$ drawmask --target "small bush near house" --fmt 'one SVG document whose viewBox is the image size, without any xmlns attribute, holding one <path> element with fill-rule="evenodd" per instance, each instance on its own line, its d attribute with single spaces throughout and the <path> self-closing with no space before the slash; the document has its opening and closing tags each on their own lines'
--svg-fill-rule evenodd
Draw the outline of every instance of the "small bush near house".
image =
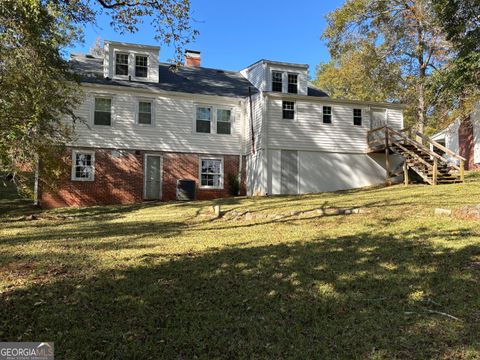
<svg viewBox="0 0 480 360">
<path fill-rule="evenodd" d="M 238 196 L 240 188 L 240 184 L 237 175 L 231 173 L 229 174 L 228 175 L 228 181 L 229 191 L 230 195 L 234 196 Z"/>
</svg>

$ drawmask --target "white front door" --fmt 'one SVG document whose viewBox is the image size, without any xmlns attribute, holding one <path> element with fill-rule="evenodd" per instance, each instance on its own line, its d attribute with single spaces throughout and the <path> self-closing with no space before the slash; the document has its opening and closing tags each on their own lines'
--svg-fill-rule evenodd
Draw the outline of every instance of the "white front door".
<svg viewBox="0 0 480 360">
<path fill-rule="evenodd" d="M 156 155 L 145 155 L 145 159 L 144 176 L 145 180 L 144 187 L 144 198 L 147 200 L 161 200 L 162 164 L 162 160 L 160 156 Z"/>
<path fill-rule="evenodd" d="M 386 110 L 384 109 L 372 109 L 371 112 L 371 129 L 375 129 L 386 125 Z"/>
</svg>

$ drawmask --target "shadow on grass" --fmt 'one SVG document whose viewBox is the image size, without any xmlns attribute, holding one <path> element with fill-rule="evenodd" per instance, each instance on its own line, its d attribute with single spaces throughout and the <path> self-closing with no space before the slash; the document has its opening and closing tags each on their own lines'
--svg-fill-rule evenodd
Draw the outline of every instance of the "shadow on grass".
<svg viewBox="0 0 480 360">
<path fill-rule="evenodd" d="M 412 232 L 378 236 L 368 232 L 336 238 L 321 238 L 308 243 L 251 247 L 228 247 L 218 251 L 178 255 L 167 258 L 159 253 L 143 254 L 138 260 L 139 265 L 131 268 L 96 272 L 94 276 L 86 278 L 80 276 L 52 278 L 50 283 L 0 293 L 0 339 L 5 340 L 37 341 L 42 340 L 55 341 L 56 355 L 60 358 L 77 359 L 148 358 L 189 359 L 196 358 L 322 358 L 459 358 L 480 356 L 479 340 L 480 324 L 478 312 L 480 301 L 479 272 L 468 265 L 480 254 L 480 246 L 469 246 L 456 251 L 432 246 L 426 239 L 432 236 L 440 236 L 451 241 L 461 241 L 464 234 L 460 231 L 435 235 L 420 227 Z M 460 322 L 427 310 L 446 312 L 464 320 Z M 417 234 L 415 240 L 405 240 L 413 234 Z"/>
</svg>

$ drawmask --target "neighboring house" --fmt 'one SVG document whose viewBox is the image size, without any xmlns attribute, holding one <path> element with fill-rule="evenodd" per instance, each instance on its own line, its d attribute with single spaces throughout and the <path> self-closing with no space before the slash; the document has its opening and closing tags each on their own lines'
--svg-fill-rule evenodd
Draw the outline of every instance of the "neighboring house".
<svg viewBox="0 0 480 360">
<path fill-rule="evenodd" d="M 473 113 L 467 118 L 463 120 L 458 119 L 451 124 L 445 129 L 431 137 L 432 139 L 466 159 L 465 164 L 465 170 L 480 170 L 480 102 Z"/>
<path fill-rule="evenodd" d="M 393 129 L 403 129 L 403 105 L 334 99 L 308 83 L 308 65 L 261 60 L 239 72 L 202 68 L 200 52 L 186 51 L 184 65 L 176 69 L 169 64 L 159 62 L 159 47 L 106 41 L 104 59 L 88 55 L 72 55 L 71 65 L 81 76 L 85 99 L 76 112 L 85 122 L 76 124 L 74 141 L 69 145 L 66 160 L 70 175 L 53 190 L 42 184 L 41 203 L 47 207 L 139 202 L 145 200 L 208 199 L 229 196 L 232 192 L 231 184 L 238 178 L 242 195 L 294 194 L 348 189 L 383 183 L 386 177 L 385 154 L 369 154 L 367 148 L 367 134 L 369 130 L 386 124 Z"/>
</svg>

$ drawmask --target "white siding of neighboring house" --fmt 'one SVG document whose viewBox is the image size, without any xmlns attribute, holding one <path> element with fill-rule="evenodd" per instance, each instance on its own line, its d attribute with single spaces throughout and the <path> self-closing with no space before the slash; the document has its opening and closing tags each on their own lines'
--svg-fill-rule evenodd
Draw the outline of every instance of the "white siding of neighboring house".
<svg viewBox="0 0 480 360">
<path fill-rule="evenodd" d="M 480 103 L 478 103 L 475 110 L 472 115 L 473 130 L 474 148 L 474 163 L 476 164 L 480 164 Z"/>
<path fill-rule="evenodd" d="M 296 118 L 292 120 L 282 119 L 282 99 L 270 98 L 268 102 L 268 140 L 269 148 L 314 151 L 340 152 L 365 153 L 367 145 L 367 133 L 370 128 L 370 122 L 369 107 L 365 105 L 341 104 L 324 101 L 296 101 Z M 402 110 L 388 110 L 390 126 L 400 129 L 403 125 Z M 322 116 L 323 106 L 332 106 L 332 124 L 324 124 Z M 353 108 L 362 108 L 362 126 L 353 125 Z"/>
<path fill-rule="evenodd" d="M 258 93 L 252 96 L 252 100 L 253 118 L 250 117 L 250 104 L 248 99 L 245 104 L 247 108 L 245 120 L 245 145 L 246 143 L 245 153 L 248 154 L 253 151 L 252 142 L 252 127 L 255 140 L 255 150 L 259 150 L 264 148 L 263 139 L 262 123 L 263 117 L 263 109 L 264 99 L 262 93 Z M 253 128 L 252 125 L 252 120 L 253 122 Z"/>
<path fill-rule="evenodd" d="M 78 108 L 77 113 L 87 124 L 80 123 L 76 125 L 76 140 L 70 145 L 88 147 L 98 147 L 118 149 L 136 149 L 158 151 L 187 152 L 214 154 L 236 155 L 241 153 L 244 133 L 242 104 L 239 99 L 224 98 L 211 96 L 179 96 L 122 89 L 118 90 L 102 87 L 85 86 L 86 98 L 82 105 Z M 232 135 L 216 134 L 204 134 L 195 132 L 195 104 L 200 104 L 232 109 Z M 93 109 L 95 96 L 112 96 L 112 126 L 93 126 Z M 154 126 L 136 125 L 137 102 L 142 99 L 152 100 L 154 105 Z"/>
</svg>

